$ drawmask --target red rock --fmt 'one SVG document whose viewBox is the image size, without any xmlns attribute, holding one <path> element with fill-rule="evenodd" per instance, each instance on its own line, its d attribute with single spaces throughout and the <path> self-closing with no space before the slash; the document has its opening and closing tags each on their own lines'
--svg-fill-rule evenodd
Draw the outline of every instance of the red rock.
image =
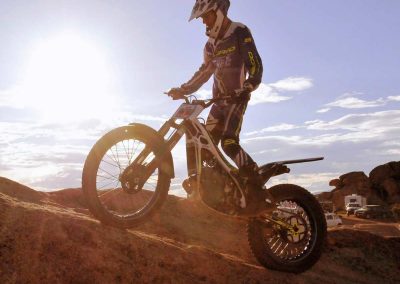
<svg viewBox="0 0 400 284">
<path fill-rule="evenodd" d="M 343 187 L 343 184 L 340 179 L 334 179 L 330 181 L 329 184 L 331 186 L 335 186 L 333 187 L 339 188 Z"/>
<path fill-rule="evenodd" d="M 361 195 L 366 197 L 369 204 L 392 204 L 400 202 L 400 162 L 390 162 L 379 166 L 372 170 L 369 177 L 363 172 L 359 171 L 351 172 L 341 175 L 338 179 L 334 179 L 329 182 L 329 186 L 336 186 L 329 194 L 320 194 L 322 200 L 331 200 L 337 209 L 344 209 L 344 198 L 346 195 L 355 194 Z"/>
</svg>

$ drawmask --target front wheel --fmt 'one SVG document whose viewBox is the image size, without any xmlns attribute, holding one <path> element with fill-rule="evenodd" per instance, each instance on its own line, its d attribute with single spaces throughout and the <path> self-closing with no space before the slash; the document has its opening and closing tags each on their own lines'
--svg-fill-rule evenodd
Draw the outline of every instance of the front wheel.
<svg viewBox="0 0 400 284">
<path fill-rule="evenodd" d="M 275 270 L 296 273 L 300 273 L 312 267 L 320 258 L 327 233 L 325 217 L 321 206 L 314 196 L 305 189 L 295 185 L 287 184 L 282 184 L 270 188 L 269 190 L 276 201 L 277 209 L 273 214 L 271 219 L 265 218 L 254 218 L 249 220 L 248 225 L 248 239 L 250 247 L 254 255 L 261 264 L 267 268 Z"/>
<path fill-rule="evenodd" d="M 160 142 L 151 135 L 150 128 L 143 125 L 136 125 L 136 127 L 129 126 L 117 128 L 104 135 L 92 148 L 85 162 L 82 177 L 82 187 L 91 212 L 101 221 L 108 225 L 123 228 L 129 228 L 137 225 L 147 220 L 162 204 L 166 198 L 170 184 L 170 177 L 160 165 L 155 167 L 154 171 L 146 173 L 147 166 L 160 157 Z M 129 166 L 133 168 L 127 176 L 125 170 Z"/>
</svg>

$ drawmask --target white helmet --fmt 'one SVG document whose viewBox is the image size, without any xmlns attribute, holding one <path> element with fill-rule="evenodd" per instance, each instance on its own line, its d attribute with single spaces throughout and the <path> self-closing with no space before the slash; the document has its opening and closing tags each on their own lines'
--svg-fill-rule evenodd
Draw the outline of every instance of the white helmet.
<svg viewBox="0 0 400 284">
<path fill-rule="evenodd" d="M 218 35 L 222 26 L 223 21 L 227 14 L 230 4 L 230 0 L 197 0 L 193 8 L 189 21 L 193 20 L 194 18 L 198 18 L 209 11 L 213 10 L 217 13 L 217 18 L 214 25 L 211 29 L 206 32 L 207 36 L 214 38 L 216 38 Z"/>
</svg>

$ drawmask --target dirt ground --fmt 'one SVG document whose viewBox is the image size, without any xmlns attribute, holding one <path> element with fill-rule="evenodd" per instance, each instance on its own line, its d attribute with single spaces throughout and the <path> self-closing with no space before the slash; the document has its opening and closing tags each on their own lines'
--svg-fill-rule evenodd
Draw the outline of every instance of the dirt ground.
<svg viewBox="0 0 400 284">
<path fill-rule="evenodd" d="M 391 237 L 395 238 L 400 237 L 400 223 L 390 219 L 388 220 L 364 219 L 356 217 L 353 215 L 347 216 L 341 215 L 343 222 L 342 228 L 351 229 L 369 232 L 386 238 Z"/>
<path fill-rule="evenodd" d="M 0 283 L 292 283 L 400 283 L 400 238 L 391 237 L 400 224 L 346 218 L 343 226 L 329 229 L 327 244 L 319 262 L 307 272 L 297 275 L 268 270 L 261 266 L 251 254 L 247 242 L 245 222 L 216 214 L 200 205 L 194 205 L 186 200 L 170 196 L 160 212 L 150 222 L 131 230 L 121 230 L 102 225 L 89 214 L 80 189 L 70 189 L 52 193 L 37 192 L 29 188 L 0 177 Z"/>
</svg>

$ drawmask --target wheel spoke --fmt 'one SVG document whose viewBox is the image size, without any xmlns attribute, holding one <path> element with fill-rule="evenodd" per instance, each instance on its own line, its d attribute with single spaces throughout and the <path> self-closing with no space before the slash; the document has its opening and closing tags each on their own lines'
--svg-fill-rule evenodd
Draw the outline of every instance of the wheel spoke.
<svg viewBox="0 0 400 284">
<path fill-rule="evenodd" d="M 116 175 L 112 174 L 109 172 L 101 168 L 98 169 L 106 173 L 107 174 L 111 177 L 113 177 L 118 180 L 118 176 L 120 175 L 116 174 L 114 174 Z"/>
<path fill-rule="evenodd" d="M 107 183 L 106 185 L 102 186 L 99 188 L 98 189 L 100 192 L 102 188 L 103 189 L 107 188 L 111 185 L 114 184 L 114 181 Z"/>
<path fill-rule="evenodd" d="M 102 162 L 103 162 L 109 165 L 114 167 L 118 167 L 119 169 L 118 164 L 114 164 L 107 161 L 103 159 Z M 111 160 L 115 162 L 114 160 L 110 159 Z"/>
<path fill-rule="evenodd" d="M 115 162 L 116 160 L 118 168 L 120 169 L 120 172 L 122 172 L 122 168 L 119 160 L 119 157 L 114 154 L 113 148 L 110 148 L 110 151 L 114 159 Z"/>
<path fill-rule="evenodd" d="M 98 174 L 97 177 L 100 177 L 104 179 L 109 180 L 115 181 L 117 179 L 113 176 L 114 177 L 108 177 L 101 175 Z"/>
<path fill-rule="evenodd" d="M 155 193 L 159 185 L 159 170 L 157 169 L 152 173 L 146 181 L 141 181 L 145 184 L 140 188 L 140 180 L 144 175 L 137 172 L 146 170 L 140 166 L 127 176 L 123 185 L 120 181 L 120 175 L 138 156 L 146 147 L 148 150 L 148 154 L 141 165 L 149 164 L 156 157 L 151 148 L 142 141 L 135 139 L 125 139 L 117 142 L 106 150 L 100 162 L 96 176 L 97 195 L 102 207 L 111 214 L 119 218 L 128 218 L 137 214 L 155 201 Z"/>
<path fill-rule="evenodd" d="M 109 198 L 113 196 L 109 193 L 112 193 L 114 195 L 118 195 L 122 193 L 122 191 L 118 191 L 118 189 L 114 188 L 114 189 L 107 191 L 104 193 L 98 196 L 100 197 L 104 200 L 101 201 L 105 201 L 104 196 L 109 195 L 108 199 Z M 117 193 L 114 193 L 115 192 Z"/>
<path fill-rule="evenodd" d="M 278 203 L 277 206 L 279 212 L 278 219 L 288 224 L 292 229 L 287 229 L 280 226 L 273 226 L 274 229 L 272 235 L 268 238 L 266 243 L 272 253 L 279 258 L 288 260 L 297 258 L 303 254 L 308 249 L 312 234 L 310 227 L 310 220 L 305 210 L 300 205 L 293 201 L 285 200 Z"/>
<path fill-rule="evenodd" d="M 115 162 L 115 165 L 110 164 L 113 166 L 120 169 L 120 166 L 118 162 L 115 158 L 116 157 L 112 157 L 108 154 L 106 154 L 105 157 L 108 157 L 111 161 Z M 101 161 L 105 161 L 104 159 Z"/>
</svg>

